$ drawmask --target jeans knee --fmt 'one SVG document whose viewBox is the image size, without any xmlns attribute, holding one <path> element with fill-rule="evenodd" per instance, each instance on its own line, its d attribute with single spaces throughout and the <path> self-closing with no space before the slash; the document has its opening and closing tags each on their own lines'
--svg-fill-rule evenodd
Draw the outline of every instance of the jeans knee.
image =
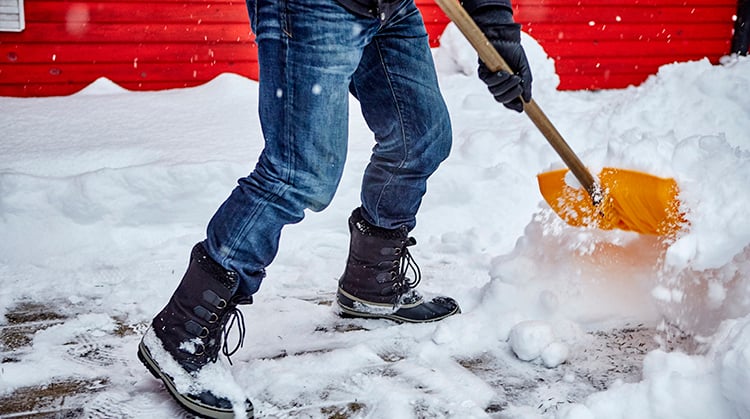
<svg viewBox="0 0 750 419">
<path fill-rule="evenodd" d="M 294 182 L 293 187 L 299 194 L 299 198 L 304 204 L 305 208 L 318 212 L 324 210 L 332 201 L 338 187 L 343 171 L 344 162 L 328 162 L 327 164 L 317 167 L 315 171 L 310 171 L 298 172 Z"/>
<path fill-rule="evenodd" d="M 452 127 L 447 109 L 442 112 L 436 111 L 433 115 L 433 119 L 431 122 L 431 132 L 427 135 L 430 139 L 428 146 L 429 150 L 425 155 L 430 156 L 436 166 L 448 158 L 452 147 Z"/>
<path fill-rule="evenodd" d="M 339 183 L 334 184 L 320 185 L 308 193 L 306 197 L 306 208 L 307 208 L 314 212 L 320 212 L 329 206 L 332 201 Z"/>
<path fill-rule="evenodd" d="M 447 109 L 443 114 L 443 116 L 438 124 L 440 134 L 438 135 L 443 151 L 443 161 L 447 158 L 450 152 L 452 145 L 452 141 L 453 135 L 452 130 L 452 126 L 449 115 Z"/>
</svg>

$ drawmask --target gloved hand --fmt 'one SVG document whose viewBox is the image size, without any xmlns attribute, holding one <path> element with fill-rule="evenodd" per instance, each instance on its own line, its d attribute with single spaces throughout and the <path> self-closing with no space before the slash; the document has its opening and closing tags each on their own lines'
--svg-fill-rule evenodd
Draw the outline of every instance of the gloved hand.
<svg viewBox="0 0 750 419">
<path fill-rule="evenodd" d="M 469 13 L 476 23 L 501 56 L 516 73 L 511 74 L 504 71 L 494 72 L 490 71 L 480 59 L 478 72 L 480 79 L 486 83 L 495 100 L 501 103 L 507 108 L 520 112 L 524 109 L 520 96 L 527 102 L 532 98 L 532 76 L 525 52 L 520 43 L 520 25 L 513 22 L 512 13 L 509 9 L 499 6 L 483 6 Z"/>
</svg>

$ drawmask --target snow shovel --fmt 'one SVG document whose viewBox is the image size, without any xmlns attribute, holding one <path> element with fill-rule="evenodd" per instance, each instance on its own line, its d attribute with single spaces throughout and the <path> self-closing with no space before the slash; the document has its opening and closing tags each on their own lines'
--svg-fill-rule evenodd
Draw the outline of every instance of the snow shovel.
<svg viewBox="0 0 750 419">
<path fill-rule="evenodd" d="M 597 180 L 583 164 L 533 99 L 524 103 L 524 111 L 569 168 L 543 173 L 537 175 L 540 190 L 547 203 L 564 221 L 573 226 L 599 228 L 607 230 L 620 229 L 644 234 L 674 236 L 686 222 L 679 210 L 678 187 L 673 178 L 663 178 L 627 169 L 605 168 L 601 171 Z M 436 2 L 472 45 L 489 70 L 513 72 L 469 15 L 456 0 L 436 0 Z M 581 186 L 571 184 L 572 179 L 568 180 L 568 169 Z"/>
</svg>

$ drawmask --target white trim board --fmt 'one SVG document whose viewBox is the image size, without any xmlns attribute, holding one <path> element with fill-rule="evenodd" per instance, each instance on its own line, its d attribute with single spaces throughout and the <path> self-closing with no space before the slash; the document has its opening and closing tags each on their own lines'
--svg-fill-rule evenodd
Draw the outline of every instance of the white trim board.
<svg viewBox="0 0 750 419">
<path fill-rule="evenodd" d="M 0 32 L 4 31 L 7 32 L 22 32 L 25 28 L 24 7 L 23 0 L 0 0 Z"/>
</svg>

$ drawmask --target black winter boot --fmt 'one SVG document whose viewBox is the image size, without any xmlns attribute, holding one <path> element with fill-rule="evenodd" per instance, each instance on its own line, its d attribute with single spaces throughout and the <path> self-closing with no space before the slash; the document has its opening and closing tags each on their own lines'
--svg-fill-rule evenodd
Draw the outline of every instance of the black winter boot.
<svg viewBox="0 0 750 419">
<path fill-rule="evenodd" d="M 252 298 L 236 295 L 239 283 L 238 274 L 226 270 L 208 256 L 202 244 L 198 243 L 192 250 L 189 266 L 181 282 L 166 306 L 153 320 L 152 325 L 139 344 L 138 357 L 154 376 L 163 381 L 168 391 L 182 407 L 201 417 L 216 418 L 253 417 L 253 406 L 238 387 L 225 384 L 234 382 L 227 368 L 218 361 L 219 351 L 228 357 L 238 350 L 244 337 L 244 322 L 237 304 L 252 304 Z M 231 328 L 236 322 L 238 326 L 240 337 L 237 345 L 232 351 L 228 351 L 226 339 Z"/>
<path fill-rule="evenodd" d="M 390 230 L 371 225 L 362 216 L 359 208 L 354 210 L 349 220 L 349 226 L 351 237 L 349 254 L 345 271 L 340 279 L 337 300 L 343 316 L 374 318 L 384 318 L 400 322 L 422 323 L 440 320 L 461 312 L 457 302 L 450 297 L 436 297 L 427 302 L 415 289 L 420 280 L 420 271 L 406 247 L 416 244 L 416 240 L 408 235 L 406 228 Z M 407 278 L 408 273 L 413 274 L 414 278 Z"/>
</svg>

